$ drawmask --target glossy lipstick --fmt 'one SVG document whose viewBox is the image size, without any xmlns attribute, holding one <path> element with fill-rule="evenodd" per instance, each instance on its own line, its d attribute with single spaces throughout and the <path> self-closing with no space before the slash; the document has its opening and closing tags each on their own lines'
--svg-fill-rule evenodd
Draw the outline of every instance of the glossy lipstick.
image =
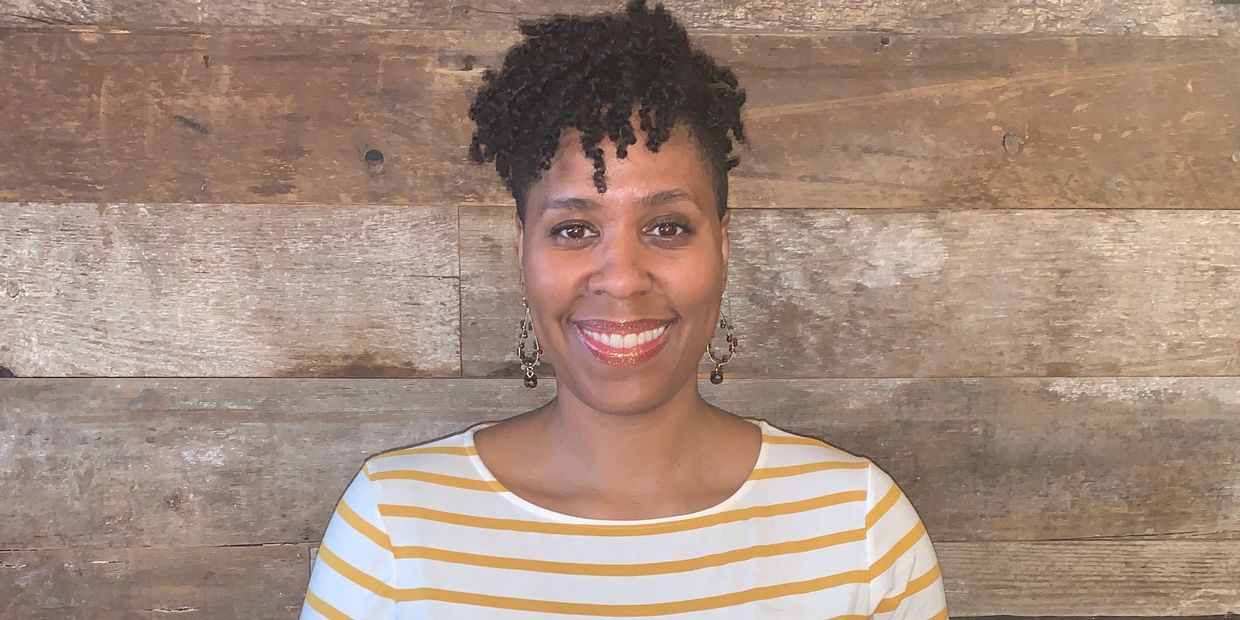
<svg viewBox="0 0 1240 620">
<path fill-rule="evenodd" d="M 585 347 L 599 360 L 612 366 L 630 366 L 639 364 L 653 357 L 666 342 L 672 321 L 648 319 L 621 322 L 598 320 L 574 321 L 579 338 Z M 625 336 L 661 329 L 661 333 L 648 341 L 627 348 L 612 346 L 588 335 L 587 331 L 599 334 Z"/>
</svg>

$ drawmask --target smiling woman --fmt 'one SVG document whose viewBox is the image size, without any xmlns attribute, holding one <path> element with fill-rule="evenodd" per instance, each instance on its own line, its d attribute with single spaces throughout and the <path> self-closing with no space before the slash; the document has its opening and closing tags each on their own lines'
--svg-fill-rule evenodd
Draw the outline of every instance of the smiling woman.
<svg viewBox="0 0 1240 620">
<path fill-rule="evenodd" d="M 736 163 L 731 139 L 744 140 L 740 110 L 746 98 L 732 73 L 692 47 L 684 30 L 658 5 L 652 12 L 635 0 L 623 14 L 551 19 L 521 26 L 527 38 L 508 53 L 501 71 L 488 70 L 469 114 L 478 126 L 470 151 L 475 162 L 493 162 L 515 198 L 516 247 L 528 320 L 521 329 L 528 386 L 537 383 L 532 367 L 546 358 L 557 370 L 556 396 L 540 408 L 497 422 L 483 422 L 420 446 L 387 452 L 367 460 L 332 515 L 313 570 L 302 618 L 538 618 L 555 617 L 800 618 L 872 617 L 920 620 L 948 617 L 935 549 L 911 503 L 891 478 L 868 459 L 706 403 L 698 389 L 697 367 L 718 325 L 731 329 L 720 308 L 729 259 L 727 173 Z M 721 380 L 726 356 L 717 361 L 712 381 Z"/>
</svg>

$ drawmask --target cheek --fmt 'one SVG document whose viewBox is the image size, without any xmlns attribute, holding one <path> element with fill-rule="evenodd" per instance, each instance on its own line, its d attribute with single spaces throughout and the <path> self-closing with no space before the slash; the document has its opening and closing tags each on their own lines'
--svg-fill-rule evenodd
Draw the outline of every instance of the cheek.
<svg viewBox="0 0 1240 620">
<path fill-rule="evenodd" d="M 526 295 L 530 300 L 531 310 L 551 318 L 566 311 L 565 306 L 570 302 L 577 287 L 578 275 L 575 271 L 573 264 L 557 261 L 555 257 L 539 253 L 525 256 L 523 269 Z M 538 307 L 533 307 L 536 302 Z"/>
</svg>

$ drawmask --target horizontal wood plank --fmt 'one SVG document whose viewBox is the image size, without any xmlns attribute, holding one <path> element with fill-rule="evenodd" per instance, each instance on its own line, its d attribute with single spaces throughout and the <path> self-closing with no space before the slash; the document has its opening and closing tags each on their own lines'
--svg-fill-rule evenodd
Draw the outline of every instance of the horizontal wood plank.
<svg viewBox="0 0 1240 620">
<path fill-rule="evenodd" d="M 747 91 L 748 144 L 731 181 L 734 207 L 956 208 L 1231 208 L 1239 188 L 1236 101 L 1240 94 L 1240 38 L 927 36 L 844 33 L 828 35 L 703 34 L 701 45 L 736 71 Z M 0 58 L 7 76 L 0 86 L 0 151 L 16 155 L 0 159 L 0 200 L 143 202 L 445 204 L 511 202 L 491 167 L 466 161 L 472 126 L 465 113 L 484 68 L 495 65 L 516 36 L 511 30 L 476 31 L 313 29 L 165 29 L 138 31 L 81 26 L 45 29 L 6 28 L 0 35 Z M 382 166 L 366 163 L 371 149 L 382 153 Z"/>
<path fill-rule="evenodd" d="M 555 381 L 542 381 L 531 391 L 515 380 L 16 379 L 0 381 L 0 549 L 301 543 L 319 539 L 338 498 L 367 455 L 457 432 L 477 421 L 503 418 L 541 405 L 554 394 Z M 1014 541 L 1154 537 L 1240 541 L 1240 502 L 1233 475 L 1240 458 L 1240 380 L 1233 378 L 727 380 L 718 386 L 702 381 L 705 398 L 740 415 L 758 417 L 791 431 L 817 436 L 848 451 L 870 457 L 897 480 L 914 503 L 936 542 Z"/>
<path fill-rule="evenodd" d="M 296 619 L 306 588 L 308 551 L 302 544 L 246 547 L 183 547 L 167 549 L 85 549 L 34 551 L 0 551 L 0 617 L 25 620 L 85 620 L 177 618 L 208 619 Z"/>
<path fill-rule="evenodd" d="M 725 375 L 740 377 L 848 377 L 1234 375 L 1240 367 L 1240 314 L 1235 310 L 1240 289 L 1240 211 L 947 210 L 930 213 L 819 210 L 736 210 L 730 223 L 730 263 L 725 309 L 742 344 Z M 513 378 L 521 374 L 515 351 L 516 326 L 524 314 L 518 277 L 512 209 L 466 207 L 460 214 L 464 375 Z M 553 376 L 554 367 L 542 364 L 539 376 Z M 711 367 L 705 360 L 700 367 L 704 377 Z M 723 334 L 716 334 L 715 347 L 722 347 Z"/>
<path fill-rule="evenodd" d="M 18 376 L 315 376 L 404 377 L 459 376 L 459 308 L 456 207 L 408 207 L 346 205 L 223 205 L 2 203 L 0 209 L 0 293 L 5 315 L 0 324 L 0 363 Z"/>
<path fill-rule="evenodd" d="M 831 4 L 804 0 L 789 2 L 756 2 L 696 0 L 668 0 L 663 4 L 690 29 L 728 28 L 774 32 L 865 29 L 961 35 L 1052 33 L 1056 34 L 1187 35 L 1240 34 L 1240 16 L 1232 7 L 1216 3 L 1169 0 L 1134 0 L 1120 4 L 1098 0 L 1030 5 L 1019 0 L 990 0 L 962 11 L 954 0 L 925 0 L 890 2 L 847 0 Z M 488 0 L 484 2 L 379 1 L 267 0 L 246 3 L 178 0 L 159 2 L 151 0 L 58 0 L 44 1 L 0 0 L 0 21 L 19 23 L 107 23 L 131 25 L 202 24 L 304 26 L 354 25 L 435 28 L 513 28 L 518 20 L 544 17 L 559 12 L 576 14 L 619 9 L 623 2 L 591 0 Z"/>
<path fill-rule="evenodd" d="M 1240 610 L 1240 542 L 1150 540 L 1146 541 L 1078 541 L 1060 542 L 936 543 L 952 617 L 971 616 L 1159 616 L 1170 617 L 1233 614 Z"/>
</svg>

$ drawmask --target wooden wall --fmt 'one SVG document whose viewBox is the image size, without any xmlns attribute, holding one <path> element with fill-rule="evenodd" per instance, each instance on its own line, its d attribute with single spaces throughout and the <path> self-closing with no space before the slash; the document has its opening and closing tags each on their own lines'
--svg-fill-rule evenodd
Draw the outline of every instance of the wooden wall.
<svg viewBox="0 0 1240 620">
<path fill-rule="evenodd" d="M 490 168 L 467 164 L 467 104 L 481 73 L 515 40 L 514 18 L 615 7 L 615 2 L 272 0 L 251 3 L 173 0 L 0 1 L 0 377 L 0 430 L 0 618 L 295 618 L 314 549 L 339 492 L 367 455 L 533 408 L 553 395 L 554 380 L 521 388 L 511 344 L 519 306 L 509 200 Z M 746 346 L 724 385 L 701 387 L 714 403 L 875 458 L 911 495 L 937 544 L 953 617 L 1219 616 L 1240 611 L 1240 29 L 1240 6 L 1193 0 L 1049 3 L 991 0 L 964 6 L 947 0 L 738 2 L 669 1 L 706 49 L 736 69 L 749 94 L 749 144 L 733 177 L 731 312 Z"/>
</svg>

